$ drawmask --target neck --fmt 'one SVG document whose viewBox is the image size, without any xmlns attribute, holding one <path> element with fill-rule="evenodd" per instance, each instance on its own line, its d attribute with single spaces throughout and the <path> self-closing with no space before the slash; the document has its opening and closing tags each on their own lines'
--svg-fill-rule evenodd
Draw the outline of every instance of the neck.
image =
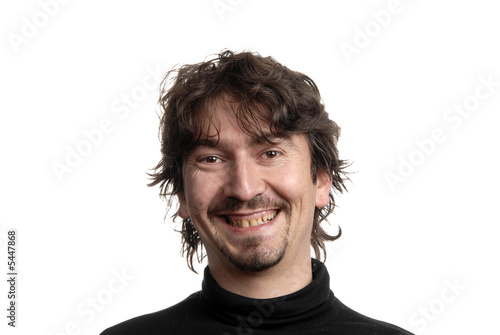
<svg viewBox="0 0 500 335">
<path fill-rule="evenodd" d="M 239 270 L 227 262 L 221 262 L 217 259 L 212 259 L 208 254 L 210 273 L 221 287 L 230 292 L 243 296 L 256 299 L 267 299 L 287 295 L 295 292 L 303 288 L 312 282 L 312 277 L 311 260 L 310 255 L 306 255 L 289 259 L 286 257 L 279 263 L 271 268 L 260 272 L 247 272 Z"/>
</svg>

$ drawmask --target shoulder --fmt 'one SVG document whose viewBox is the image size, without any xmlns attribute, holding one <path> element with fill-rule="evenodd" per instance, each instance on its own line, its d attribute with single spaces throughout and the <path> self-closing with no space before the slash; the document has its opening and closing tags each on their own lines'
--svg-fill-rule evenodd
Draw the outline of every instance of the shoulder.
<svg viewBox="0 0 500 335">
<path fill-rule="evenodd" d="M 201 292 L 196 292 L 177 304 L 165 309 L 152 313 L 136 317 L 118 324 L 103 331 L 100 335 L 138 335 L 145 334 L 149 335 L 160 334 L 175 334 L 180 333 L 175 331 L 182 327 L 199 314 L 203 314 L 200 296 Z"/>
<path fill-rule="evenodd" d="M 360 335 L 369 334 L 392 335 L 413 335 L 413 334 L 395 325 L 368 317 L 353 310 L 345 305 L 335 297 L 336 313 L 335 319 L 337 320 L 336 324 L 341 330 L 347 334 L 355 334 Z"/>
</svg>

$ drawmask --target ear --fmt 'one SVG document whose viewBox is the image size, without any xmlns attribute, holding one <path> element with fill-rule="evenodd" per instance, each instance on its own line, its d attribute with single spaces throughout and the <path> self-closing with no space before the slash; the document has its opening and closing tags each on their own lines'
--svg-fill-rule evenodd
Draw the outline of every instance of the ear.
<svg viewBox="0 0 500 335">
<path fill-rule="evenodd" d="M 327 172 L 323 170 L 318 169 L 317 175 L 316 186 L 316 207 L 321 208 L 327 206 L 330 200 L 329 196 L 332 185 L 332 174 Z"/>
<path fill-rule="evenodd" d="M 179 208 L 177 212 L 177 215 L 183 219 L 185 219 L 189 217 L 190 216 L 188 210 L 186 200 L 184 195 L 179 194 L 178 197 L 179 204 Z"/>
</svg>

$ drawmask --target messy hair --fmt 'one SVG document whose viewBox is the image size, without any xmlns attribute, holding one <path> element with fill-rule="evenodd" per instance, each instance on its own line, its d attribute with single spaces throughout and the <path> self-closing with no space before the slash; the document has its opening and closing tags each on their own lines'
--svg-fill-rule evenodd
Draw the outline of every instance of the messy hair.
<svg viewBox="0 0 500 335">
<path fill-rule="evenodd" d="M 161 83 L 159 103 L 161 113 L 159 133 L 161 144 L 161 159 L 151 174 L 152 181 L 149 186 L 160 185 L 160 196 L 167 198 L 168 209 L 172 206 L 172 199 L 184 195 L 182 170 L 184 158 L 200 141 L 207 123 L 213 123 L 214 105 L 222 99 L 229 99 L 237 105 L 234 112 L 240 127 L 245 133 L 272 143 L 269 137 L 288 138 L 296 134 L 302 134 L 307 137 L 311 156 L 311 174 L 314 183 L 320 170 L 332 179 L 328 205 L 322 208 L 315 208 L 311 238 L 311 245 L 317 258 L 326 257 L 325 241 L 334 241 L 341 236 L 340 227 L 337 235 L 330 235 L 320 225 L 335 208 L 334 192 L 342 193 L 346 188 L 343 182 L 347 179 L 345 170 L 347 162 L 339 159 L 337 144 L 341 129 L 335 122 L 329 119 L 316 84 L 306 75 L 289 69 L 270 57 L 263 57 L 256 53 L 248 52 L 235 53 L 225 49 L 215 58 L 201 63 L 181 66 L 168 72 Z M 193 259 L 195 254 L 199 263 L 204 257 L 202 241 L 189 217 L 183 220 L 180 232 L 182 236 L 182 254 L 186 259 L 189 268 L 194 272 Z M 262 130 L 262 124 L 268 125 L 270 129 Z"/>
</svg>

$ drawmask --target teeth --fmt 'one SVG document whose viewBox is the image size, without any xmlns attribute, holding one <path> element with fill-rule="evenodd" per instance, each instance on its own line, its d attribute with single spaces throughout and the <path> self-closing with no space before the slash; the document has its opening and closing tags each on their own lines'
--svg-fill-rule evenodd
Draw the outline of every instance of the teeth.
<svg viewBox="0 0 500 335">
<path fill-rule="evenodd" d="M 272 220 L 277 215 L 277 211 L 273 211 L 272 213 L 266 214 L 261 217 L 248 220 L 242 219 L 244 220 L 233 220 L 227 217 L 226 220 L 227 223 L 236 228 L 245 228 L 257 226 Z"/>
</svg>

